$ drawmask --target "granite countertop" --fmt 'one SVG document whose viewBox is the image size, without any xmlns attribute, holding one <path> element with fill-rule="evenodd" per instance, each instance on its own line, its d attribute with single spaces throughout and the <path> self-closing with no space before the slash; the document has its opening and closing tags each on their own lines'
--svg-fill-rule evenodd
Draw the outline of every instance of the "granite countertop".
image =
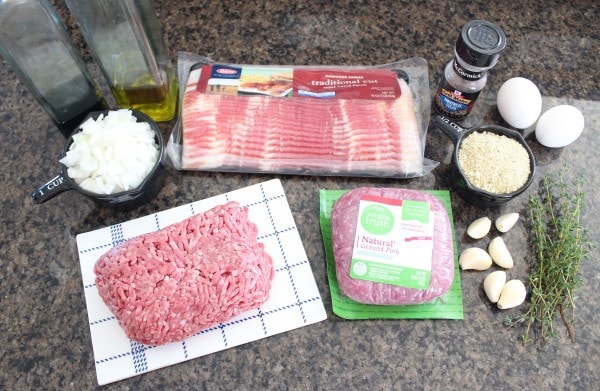
<svg viewBox="0 0 600 391">
<path fill-rule="evenodd" d="M 349 189 L 361 186 L 376 186 L 450 190 L 458 249 L 471 245 L 464 232 L 473 219 L 514 211 L 525 215 L 528 197 L 537 191 L 541 177 L 568 164 L 568 179 L 585 175 L 585 212 L 582 219 L 594 241 L 600 239 L 598 195 L 600 179 L 597 168 L 600 151 L 600 50 L 599 3 L 593 0 L 501 2 L 475 1 L 301 1 L 251 2 L 225 1 L 155 1 L 170 55 L 175 62 L 178 50 L 201 54 L 221 62 L 260 64 L 383 64 L 418 56 L 428 60 L 430 88 L 434 90 L 461 26 L 471 19 L 485 19 L 501 25 L 509 40 L 497 66 L 489 72 L 489 80 L 465 126 L 487 123 L 503 124 L 494 103 L 497 90 L 504 81 L 518 75 L 534 80 L 543 95 L 544 110 L 560 103 L 573 104 L 583 112 L 586 122 L 584 133 L 576 142 L 562 149 L 549 149 L 538 144 L 528 128 L 523 132 L 538 161 L 538 178 L 527 192 L 502 207 L 484 208 L 468 204 L 451 189 L 450 162 L 453 145 L 439 129 L 429 128 L 425 156 L 441 163 L 430 175 L 408 180 L 391 179 L 190 172 L 168 169 L 165 186 L 154 200 L 135 210 L 119 211 L 100 206 L 74 192 L 66 192 L 44 204 L 34 205 L 29 194 L 55 174 L 65 141 L 4 61 L 0 60 L 1 182 L 0 330 L 0 389 L 91 389 L 97 387 L 93 355 L 75 235 L 274 178 L 281 179 L 329 318 L 325 321 L 118 382 L 105 387 L 111 389 L 332 389 L 559 389 L 596 390 L 600 380 L 600 323 L 595 298 L 600 288 L 599 247 L 581 269 L 582 285 L 576 296 L 575 344 L 557 320 L 556 337 L 548 347 L 520 344 L 521 329 L 506 329 L 501 325 L 505 315 L 518 315 L 523 307 L 500 313 L 486 299 L 481 286 L 484 273 L 461 272 L 465 320 L 389 320 L 345 321 L 332 312 L 319 219 L 319 189 Z M 525 279 L 533 253 L 524 218 L 508 235 L 517 261 L 512 276 Z M 87 64 L 108 96 L 94 63 L 62 1 L 53 0 Z M 174 124 L 160 124 L 166 138 Z"/>
</svg>

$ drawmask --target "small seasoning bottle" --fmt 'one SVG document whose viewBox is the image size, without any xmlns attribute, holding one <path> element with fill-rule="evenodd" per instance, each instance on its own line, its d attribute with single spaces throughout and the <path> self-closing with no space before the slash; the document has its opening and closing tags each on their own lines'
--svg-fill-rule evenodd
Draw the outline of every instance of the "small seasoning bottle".
<svg viewBox="0 0 600 391">
<path fill-rule="evenodd" d="M 496 25 L 490 22 L 482 20 L 473 20 L 464 25 L 455 45 L 455 58 L 446 65 L 444 75 L 436 92 L 434 106 L 438 112 L 456 120 L 460 120 L 467 116 L 487 81 L 487 70 L 491 69 L 497 62 L 499 55 L 504 49 L 506 45 L 506 37 L 503 31 Z"/>
</svg>

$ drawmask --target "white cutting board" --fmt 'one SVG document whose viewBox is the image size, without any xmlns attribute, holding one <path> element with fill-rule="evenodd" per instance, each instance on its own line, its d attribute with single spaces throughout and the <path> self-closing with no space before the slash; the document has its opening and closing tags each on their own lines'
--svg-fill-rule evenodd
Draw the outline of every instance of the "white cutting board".
<svg viewBox="0 0 600 391">
<path fill-rule="evenodd" d="M 82 274 L 98 383 L 103 385 L 188 360 L 325 320 L 326 314 L 310 265 L 282 186 L 278 178 L 244 188 L 108 227 L 77 235 L 77 244 Z M 258 309 L 244 313 L 229 321 L 200 332 L 184 341 L 158 346 L 148 346 L 129 340 L 113 315 L 99 296 L 96 288 L 93 267 L 97 259 L 116 244 L 142 234 L 157 230 L 228 201 L 236 201 L 249 208 L 249 217 L 259 228 L 258 237 L 274 261 L 275 273 L 269 300 Z"/>
</svg>

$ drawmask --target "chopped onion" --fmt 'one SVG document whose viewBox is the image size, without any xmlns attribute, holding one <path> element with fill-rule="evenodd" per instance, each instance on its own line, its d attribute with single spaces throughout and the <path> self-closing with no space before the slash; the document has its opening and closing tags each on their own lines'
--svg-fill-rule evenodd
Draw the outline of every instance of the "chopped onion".
<svg viewBox="0 0 600 391">
<path fill-rule="evenodd" d="M 73 136 L 73 141 L 65 157 L 59 161 L 67 167 L 67 173 L 78 185 L 84 189 L 97 194 L 112 194 L 133 189 L 140 185 L 150 172 L 158 160 L 160 153 L 158 146 L 155 140 L 155 133 L 147 122 L 138 122 L 129 109 L 121 109 L 115 111 L 111 111 L 105 116 L 101 114 L 96 120 L 90 118 L 80 126 L 82 130 Z"/>
</svg>

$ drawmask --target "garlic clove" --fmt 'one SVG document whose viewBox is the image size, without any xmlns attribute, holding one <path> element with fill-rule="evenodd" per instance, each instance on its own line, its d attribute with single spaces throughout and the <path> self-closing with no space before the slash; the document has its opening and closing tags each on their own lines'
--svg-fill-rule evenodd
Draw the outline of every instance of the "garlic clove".
<svg viewBox="0 0 600 391">
<path fill-rule="evenodd" d="M 511 229 L 518 221 L 520 216 L 519 213 L 508 213 L 503 215 L 502 215 L 496 219 L 495 223 L 496 229 L 500 232 L 505 233 Z"/>
<path fill-rule="evenodd" d="M 496 237 L 489 242 L 488 248 L 488 252 L 492 259 L 494 263 L 501 267 L 508 269 L 512 268 L 514 264 L 513 259 L 502 237 Z"/>
<path fill-rule="evenodd" d="M 462 270 L 486 270 L 492 266 L 492 259 L 488 253 L 484 250 L 480 248 L 475 247 L 471 247 L 464 250 L 461 254 L 459 258 L 459 263 Z"/>
<path fill-rule="evenodd" d="M 487 217 L 482 217 L 475 220 L 471 223 L 467 229 L 467 235 L 474 239 L 480 239 L 487 235 L 490 230 L 492 221 Z"/>
<path fill-rule="evenodd" d="M 506 282 L 507 276 L 506 271 L 495 271 L 487 275 L 483 282 L 484 291 L 489 299 L 492 303 L 497 303 L 503 288 Z"/>
<path fill-rule="evenodd" d="M 520 305 L 525 301 L 526 295 L 526 290 L 525 286 L 523 282 L 515 279 L 507 282 L 502 289 L 497 305 L 499 309 L 507 309 L 516 307 Z"/>
</svg>

